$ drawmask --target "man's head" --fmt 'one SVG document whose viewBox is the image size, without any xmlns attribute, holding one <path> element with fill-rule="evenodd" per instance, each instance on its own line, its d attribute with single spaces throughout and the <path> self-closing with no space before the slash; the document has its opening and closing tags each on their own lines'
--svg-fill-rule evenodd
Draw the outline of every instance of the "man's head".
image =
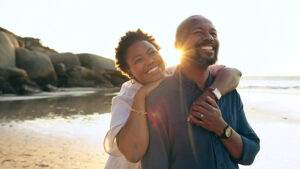
<svg viewBox="0 0 300 169">
<path fill-rule="evenodd" d="M 214 64 L 217 60 L 219 46 L 219 42 L 217 38 L 217 32 L 213 25 L 211 21 L 204 17 L 200 15 L 193 15 L 184 20 L 177 28 L 176 35 L 175 48 L 182 51 L 181 63 L 188 62 L 200 65 L 205 68 L 212 64 Z"/>
</svg>

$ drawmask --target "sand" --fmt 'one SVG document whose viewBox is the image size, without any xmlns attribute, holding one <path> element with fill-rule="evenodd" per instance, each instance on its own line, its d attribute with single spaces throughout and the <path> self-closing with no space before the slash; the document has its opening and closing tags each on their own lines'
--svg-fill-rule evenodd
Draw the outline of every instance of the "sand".
<svg viewBox="0 0 300 169">
<path fill-rule="evenodd" d="M 103 169 L 108 156 L 104 151 L 102 146 L 105 133 L 108 130 L 110 117 L 110 113 L 102 114 L 76 115 L 66 117 L 42 117 L 37 119 L 17 121 L 8 121 L 2 120 L 0 123 L 0 169 L 25 168 L 30 168 L 74 169 L 76 168 Z M 276 169 L 294 169 L 299 168 L 298 165 L 300 149 L 299 143 L 300 137 L 299 131 L 300 127 L 300 107 L 296 107 L 300 99 L 300 94 L 278 92 L 274 91 L 267 93 L 261 91 L 245 90 L 240 90 L 241 96 L 244 102 L 245 112 L 251 125 L 261 139 L 261 149 L 253 165 L 249 166 L 239 166 L 243 169 L 265 169 L 269 168 Z"/>
</svg>

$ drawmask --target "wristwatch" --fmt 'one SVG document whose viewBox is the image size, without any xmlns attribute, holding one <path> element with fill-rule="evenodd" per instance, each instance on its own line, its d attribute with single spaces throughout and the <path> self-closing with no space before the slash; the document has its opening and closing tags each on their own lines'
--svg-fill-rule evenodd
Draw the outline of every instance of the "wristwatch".
<svg viewBox="0 0 300 169">
<path fill-rule="evenodd" d="M 223 139 L 228 139 L 232 134 L 232 130 L 233 130 L 228 124 L 224 129 L 224 131 L 222 135 L 220 136 L 218 136 L 218 138 Z"/>
<path fill-rule="evenodd" d="M 214 88 L 212 91 L 212 92 L 215 96 L 217 99 L 217 100 L 221 100 L 219 99 L 223 96 L 222 95 L 218 89 L 219 88 Z"/>
</svg>

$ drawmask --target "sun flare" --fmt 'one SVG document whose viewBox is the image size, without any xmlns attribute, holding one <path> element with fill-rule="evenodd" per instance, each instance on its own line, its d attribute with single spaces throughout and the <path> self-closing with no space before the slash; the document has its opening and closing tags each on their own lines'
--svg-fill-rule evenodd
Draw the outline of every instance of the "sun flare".
<svg viewBox="0 0 300 169">
<path fill-rule="evenodd" d="M 163 50 L 163 48 L 160 52 L 165 62 L 167 67 L 170 67 L 178 65 L 180 62 L 181 51 L 174 49 L 167 49 Z"/>
</svg>

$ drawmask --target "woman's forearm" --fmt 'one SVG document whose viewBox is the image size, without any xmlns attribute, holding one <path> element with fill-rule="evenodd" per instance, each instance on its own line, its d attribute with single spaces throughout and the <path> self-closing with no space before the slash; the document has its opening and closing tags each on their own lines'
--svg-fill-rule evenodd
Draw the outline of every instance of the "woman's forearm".
<svg viewBox="0 0 300 169">
<path fill-rule="evenodd" d="M 133 162 L 137 162 L 142 158 L 146 151 L 148 144 L 149 137 L 148 133 L 148 129 L 146 115 L 137 112 L 131 111 L 128 119 L 124 126 L 120 131 L 117 136 L 117 142 L 119 150 L 120 150 L 128 161 Z M 141 92 L 137 92 L 135 96 L 133 101 L 132 108 L 138 111 L 145 111 L 145 94 Z"/>
<path fill-rule="evenodd" d="M 216 73 L 216 77 L 215 80 L 211 86 L 209 87 L 218 88 L 222 95 L 222 96 L 225 95 L 233 90 L 238 86 L 240 79 L 242 75 L 242 74 L 238 69 L 225 67 L 221 69 Z"/>
</svg>

